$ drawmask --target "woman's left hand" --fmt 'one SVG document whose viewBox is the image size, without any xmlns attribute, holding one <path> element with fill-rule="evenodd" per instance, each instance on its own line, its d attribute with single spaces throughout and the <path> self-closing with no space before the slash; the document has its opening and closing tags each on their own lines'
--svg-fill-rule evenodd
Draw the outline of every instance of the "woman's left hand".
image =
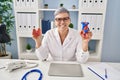
<svg viewBox="0 0 120 80">
<path fill-rule="evenodd" d="M 82 40 L 88 41 L 89 43 L 89 41 L 92 37 L 92 33 L 93 32 L 89 31 L 86 33 L 84 33 L 83 29 L 80 33 L 80 34 L 82 38 Z"/>
<path fill-rule="evenodd" d="M 86 52 L 87 50 L 88 52 L 88 43 L 92 37 L 92 33 L 93 32 L 89 31 L 85 33 L 82 29 L 82 31 L 80 31 L 80 34 L 82 38 L 82 50 Z"/>
</svg>

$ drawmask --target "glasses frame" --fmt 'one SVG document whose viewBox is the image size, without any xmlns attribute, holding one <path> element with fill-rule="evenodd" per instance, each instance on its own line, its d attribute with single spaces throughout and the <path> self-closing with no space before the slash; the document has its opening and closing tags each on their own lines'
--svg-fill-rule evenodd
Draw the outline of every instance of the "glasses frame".
<svg viewBox="0 0 120 80">
<path fill-rule="evenodd" d="M 69 17 L 66 17 L 62 18 L 55 18 L 55 21 L 59 22 L 63 21 L 66 22 L 71 18 Z"/>
</svg>

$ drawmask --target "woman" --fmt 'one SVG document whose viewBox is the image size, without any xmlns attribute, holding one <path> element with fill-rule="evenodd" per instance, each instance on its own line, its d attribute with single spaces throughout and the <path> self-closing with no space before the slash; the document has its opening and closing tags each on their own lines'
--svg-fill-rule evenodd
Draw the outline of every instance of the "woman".
<svg viewBox="0 0 120 80">
<path fill-rule="evenodd" d="M 74 61 L 76 60 L 82 63 L 86 62 L 89 56 L 88 47 L 88 43 L 92 36 L 92 33 L 89 31 L 88 31 L 85 36 L 84 33 L 79 34 L 77 31 L 71 28 L 69 28 L 69 24 L 71 23 L 69 11 L 67 9 L 63 8 L 60 8 L 56 10 L 54 14 L 55 20 L 55 22 L 56 28 L 52 29 L 47 31 L 41 43 L 41 33 L 40 35 L 36 37 L 37 36 L 33 35 L 33 39 L 35 40 L 36 46 L 36 53 L 38 58 L 44 60 L 51 57 L 53 60 L 62 61 Z M 82 40 L 81 38 L 82 36 Z"/>
</svg>

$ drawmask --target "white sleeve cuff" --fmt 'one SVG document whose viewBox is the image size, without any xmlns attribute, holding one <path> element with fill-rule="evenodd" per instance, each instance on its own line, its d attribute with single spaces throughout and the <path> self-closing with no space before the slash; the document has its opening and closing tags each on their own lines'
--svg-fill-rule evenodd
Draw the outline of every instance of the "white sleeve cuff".
<svg viewBox="0 0 120 80">
<path fill-rule="evenodd" d="M 81 63 L 83 63 L 87 62 L 87 61 L 89 57 L 89 51 L 84 52 L 82 49 L 79 56 L 78 54 L 79 57 L 76 59 Z"/>
<path fill-rule="evenodd" d="M 88 49 L 86 52 L 81 49 L 81 53 L 84 54 L 89 54 L 89 53 Z"/>
<path fill-rule="evenodd" d="M 45 48 L 40 47 L 35 50 L 36 55 L 38 58 L 38 59 L 43 61 L 43 60 L 47 59 L 48 56 L 44 49 Z M 45 53 L 46 53 L 46 54 L 45 55 Z"/>
</svg>

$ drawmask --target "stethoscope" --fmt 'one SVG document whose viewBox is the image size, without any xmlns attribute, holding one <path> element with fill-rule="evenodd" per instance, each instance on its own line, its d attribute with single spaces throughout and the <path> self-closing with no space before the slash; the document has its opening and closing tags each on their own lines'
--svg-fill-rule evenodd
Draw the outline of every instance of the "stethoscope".
<svg viewBox="0 0 120 80">
<path fill-rule="evenodd" d="M 24 74 L 24 75 L 21 80 L 27 80 L 27 75 L 28 75 L 33 72 L 36 72 L 40 74 L 40 76 L 38 80 L 42 80 L 43 74 L 42 76 L 42 72 L 38 69 L 35 69 L 31 70 Z"/>
</svg>

